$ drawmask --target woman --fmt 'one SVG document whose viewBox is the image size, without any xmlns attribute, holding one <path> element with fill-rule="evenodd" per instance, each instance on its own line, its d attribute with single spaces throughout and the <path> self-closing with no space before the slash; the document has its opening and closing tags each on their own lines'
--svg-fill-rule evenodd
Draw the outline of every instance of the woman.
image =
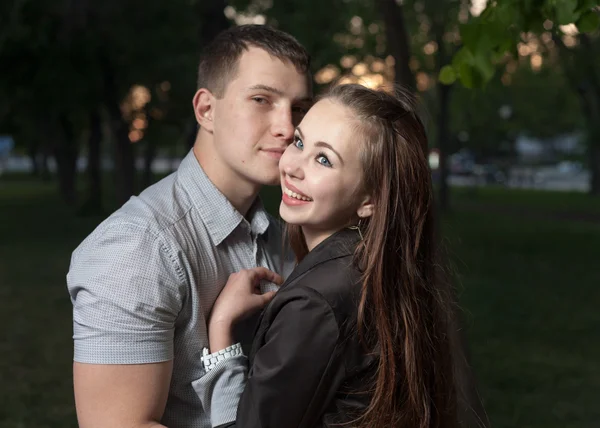
<svg viewBox="0 0 600 428">
<path fill-rule="evenodd" d="M 288 224 L 290 242 L 298 261 L 297 267 L 274 297 L 258 293 L 258 278 L 268 274 L 273 281 L 279 281 L 275 275 L 258 269 L 233 275 L 214 305 L 209 326 L 210 352 L 240 353 L 233 343 L 231 325 L 272 298 L 261 317 L 250 357 L 250 368 L 237 412 L 237 421 L 226 426 L 249 427 L 287 427 L 341 426 L 427 428 L 456 426 L 456 405 L 449 340 L 449 291 L 439 282 L 435 254 L 432 192 L 425 129 L 416 114 L 412 97 L 400 91 L 394 96 L 355 85 L 344 85 L 333 88 L 312 107 L 296 130 L 295 139 L 279 161 L 283 196 L 279 214 Z M 234 356 L 243 368 L 246 357 Z M 204 360 L 210 370 L 210 357 Z M 230 386 L 231 381 L 218 383 Z"/>
</svg>

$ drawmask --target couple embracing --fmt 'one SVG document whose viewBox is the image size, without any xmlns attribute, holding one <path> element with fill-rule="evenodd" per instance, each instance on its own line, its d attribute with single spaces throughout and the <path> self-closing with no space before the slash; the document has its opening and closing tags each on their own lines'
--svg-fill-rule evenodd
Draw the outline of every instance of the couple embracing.
<svg viewBox="0 0 600 428">
<path fill-rule="evenodd" d="M 434 229 L 431 175 L 427 163 L 427 138 L 412 97 L 399 89 L 393 94 L 353 85 L 335 86 L 313 101 L 309 57 L 304 48 L 291 36 L 267 26 L 238 26 L 221 33 L 206 48 L 200 60 L 198 88 L 192 102 L 199 128 L 195 144 L 176 172 L 134 197 L 97 227 L 73 253 L 67 280 L 73 307 L 74 351 L 74 387 L 78 420 L 81 428 L 128 427 L 210 428 L 225 427 L 394 427 L 421 428 L 458 426 L 451 334 L 452 296 L 439 274 Z M 282 197 L 279 213 L 285 227 L 266 212 L 257 194 L 263 185 L 281 185 Z"/>
</svg>

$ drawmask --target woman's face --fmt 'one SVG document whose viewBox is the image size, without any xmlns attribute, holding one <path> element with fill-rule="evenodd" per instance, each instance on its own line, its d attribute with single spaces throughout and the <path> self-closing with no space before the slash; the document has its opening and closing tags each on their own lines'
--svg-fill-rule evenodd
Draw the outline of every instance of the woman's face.
<svg viewBox="0 0 600 428">
<path fill-rule="evenodd" d="M 324 99 L 315 104 L 308 112 L 296 130 L 293 143 L 286 149 L 279 163 L 283 196 L 280 208 L 280 215 L 288 223 L 302 226 L 310 250 L 321 241 L 342 228 L 356 223 L 359 217 L 366 217 L 372 214 L 370 199 L 363 189 L 363 174 L 360 158 L 360 147 L 361 137 L 356 134 L 354 123 L 355 119 L 351 110 L 335 101 Z"/>
</svg>

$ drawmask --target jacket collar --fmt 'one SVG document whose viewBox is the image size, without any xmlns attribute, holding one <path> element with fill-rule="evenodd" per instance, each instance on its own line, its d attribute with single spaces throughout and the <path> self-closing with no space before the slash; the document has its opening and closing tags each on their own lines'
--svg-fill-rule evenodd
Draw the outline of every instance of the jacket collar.
<svg viewBox="0 0 600 428">
<path fill-rule="evenodd" d="M 360 239 L 360 234 L 356 231 L 345 228 L 330 236 L 319 244 L 311 251 L 304 258 L 296 267 L 286 281 L 287 285 L 303 274 L 313 268 L 322 263 L 335 259 L 348 256 L 353 254 Z"/>
</svg>

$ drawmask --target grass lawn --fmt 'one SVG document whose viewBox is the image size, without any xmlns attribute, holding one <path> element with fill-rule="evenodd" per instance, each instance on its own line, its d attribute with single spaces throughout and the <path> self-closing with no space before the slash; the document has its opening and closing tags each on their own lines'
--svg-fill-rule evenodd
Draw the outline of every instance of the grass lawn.
<svg viewBox="0 0 600 428">
<path fill-rule="evenodd" d="M 471 210 L 472 196 L 455 193 L 456 209 L 445 220 L 446 241 L 461 279 L 461 300 L 465 311 L 473 361 L 493 426 L 497 428 L 593 428 L 600 424 L 600 315 L 600 270 L 597 266 L 600 249 L 600 224 L 534 219 Z M 71 372 L 71 305 L 64 285 L 71 252 L 101 219 L 97 218 L 77 218 L 59 204 L 54 195 L 54 186 L 28 181 L 0 181 L 0 322 L 4 327 L 0 348 L 0 428 L 37 427 L 75 427 Z M 482 203 L 498 203 L 540 210 L 568 209 L 600 213 L 599 204 L 579 195 L 535 192 L 527 195 L 513 191 L 477 192 Z M 277 202 L 267 201 L 267 207 L 274 208 Z M 461 197 L 471 202 L 463 206 Z"/>
<path fill-rule="evenodd" d="M 454 200 L 460 204 L 483 204 L 523 210 L 529 210 L 540 214 L 547 213 L 574 213 L 584 216 L 595 216 L 600 219 L 600 198 L 590 198 L 587 194 L 579 192 L 557 192 L 540 190 L 518 189 L 505 189 L 507 188 L 490 186 L 481 188 L 473 187 L 455 188 L 452 195 Z"/>
</svg>

